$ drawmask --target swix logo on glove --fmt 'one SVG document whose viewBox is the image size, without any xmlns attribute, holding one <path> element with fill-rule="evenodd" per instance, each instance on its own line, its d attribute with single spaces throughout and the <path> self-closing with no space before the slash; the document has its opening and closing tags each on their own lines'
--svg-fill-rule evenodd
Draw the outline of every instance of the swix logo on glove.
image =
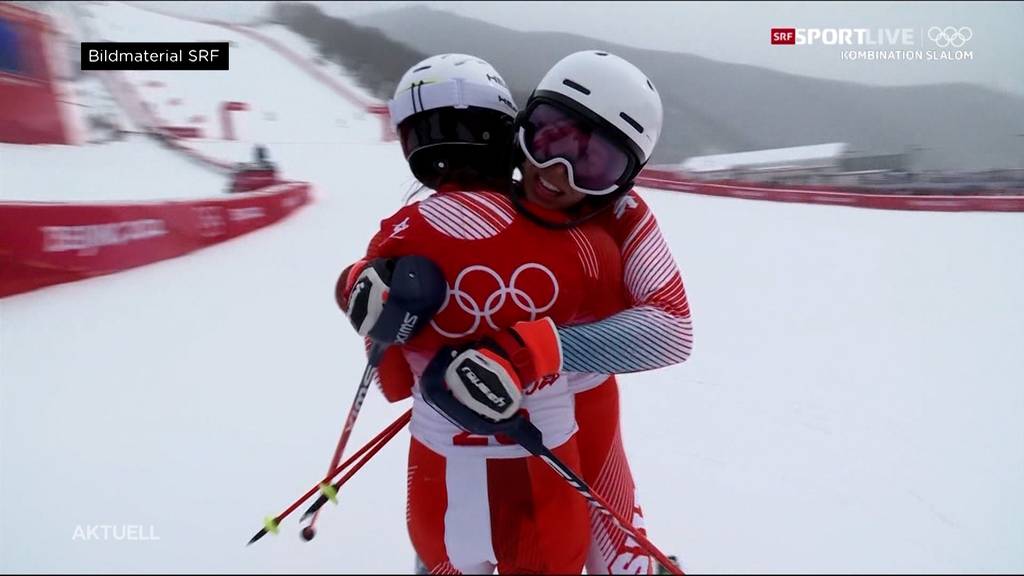
<svg viewBox="0 0 1024 576">
<path fill-rule="evenodd" d="M 401 344 L 405 344 L 411 335 L 413 330 L 415 327 L 419 317 L 416 315 L 406 312 L 404 319 L 396 337 L 396 343 Z"/>
</svg>

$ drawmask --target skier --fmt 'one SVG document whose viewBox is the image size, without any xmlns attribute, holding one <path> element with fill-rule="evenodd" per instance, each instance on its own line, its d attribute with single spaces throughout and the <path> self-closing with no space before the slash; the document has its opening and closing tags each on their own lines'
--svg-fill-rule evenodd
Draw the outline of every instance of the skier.
<svg viewBox="0 0 1024 576">
<path fill-rule="evenodd" d="M 278 183 L 277 166 L 269 159 L 266 146 L 260 144 L 253 147 L 253 163 L 239 163 L 231 179 L 229 193 L 246 192 L 260 189 Z"/>
<path fill-rule="evenodd" d="M 508 197 L 522 214 L 549 229 L 567 229 L 576 242 L 574 249 L 589 276 L 603 287 L 587 293 L 588 300 L 574 321 L 604 319 L 587 325 L 554 329 L 550 323 L 526 323 L 496 336 L 531 334 L 532 338 L 506 345 L 506 351 L 522 343 L 530 353 L 518 356 L 562 357 L 566 383 L 577 393 L 575 410 L 584 478 L 600 492 L 618 494 L 613 503 L 621 514 L 643 525 L 618 430 L 617 384 L 606 374 L 651 369 L 684 360 L 690 351 L 689 315 L 682 283 L 647 206 L 630 190 L 632 179 L 649 157 L 661 128 L 660 98 L 642 72 L 619 58 L 600 52 L 583 52 L 565 58 L 544 77 L 516 124 L 517 160 L 525 177 Z M 602 516 L 593 515 L 588 573 L 650 572 L 650 559 Z M 400 366 L 381 372 L 382 385 L 392 398 L 400 397 L 409 380 Z M 531 391 L 528 361 L 505 374 L 491 373 L 515 385 L 516 378 Z M 487 346 L 465 350 L 461 356 L 490 351 Z M 403 148 L 408 143 L 403 130 Z"/>
<path fill-rule="evenodd" d="M 516 151 L 523 178 L 513 197 L 521 212 L 547 226 L 565 225 L 563 220 L 545 220 L 537 208 L 559 209 L 573 221 L 596 224 L 612 236 L 620 255 L 620 268 L 601 267 L 603 288 L 586 307 L 593 316 L 588 323 L 558 329 L 565 372 L 584 373 L 569 382 L 573 391 L 583 478 L 599 493 L 620 495 L 611 502 L 618 513 L 642 528 L 643 517 L 621 438 L 617 380 L 613 375 L 654 369 L 686 361 L 692 349 L 692 327 L 688 302 L 680 273 L 662 237 L 653 213 L 632 186 L 633 179 L 651 156 L 662 128 L 662 102 L 653 84 L 639 69 L 621 58 L 602 51 L 582 51 L 566 57 L 552 67 L 533 92 L 517 122 Z M 606 516 L 592 512 L 592 538 L 586 566 L 588 573 L 647 573 L 654 569 L 653 561 Z"/>
<path fill-rule="evenodd" d="M 409 167 L 420 182 L 437 192 L 383 220 L 364 257 L 340 276 L 336 294 L 360 335 L 368 335 L 384 309 L 394 258 L 412 253 L 429 258 L 440 266 L 448 285 L 448 298 L 429 326 L 400 346 L 387 348 L 377 370 L 384 394 L 391 402 L 413 395 L 408 486 L 408 527 L 415 550 L 432 572 L 491 573 L 496 566 L 501 573 L 580 573 L 589 543 L 589 516 L 584 499 L 547 465 L 507 438 L 471 434 L 426 404 L 417 379 L 443 346 L 475 342 L 488 335 L 515 339 L 511 332 L 497 334 L 521 321 L 534 321 L 519 328 L 526 337 L 547 323 L 572 323 L 587 296 L 600 288 L 580 259 L 564 257 L 577 251 L 577 236 L 567 231 L 544 228 L 519 215 L 505 191 L 511 183 L 513 126 L 517 108 L 501 76 L 487 63 L 470 55 L 448 54 L 428 58 L 405 73 L 389 106 Z M 559 378 L 558 357 L 532 357 L 535 372 L 552 377 L 541 383 L 533 374 L 522 377 L 527 390 L 517 389 L 511 412 L 521 407 L 544 435 L 545 444 L 574 469 L 579 469 L 572 398 L 566 378 Z M 608 237 L 606 259 L 618 259 L 612 242 Z M 608 236 L 594 226 L 593 234 Z"/>
<path fill-rule="evenodd" d="M 276 171 L 276 167 L 274 163 L 270 161 L 267 149 L 265 145 L 261 144 L 254 146 L 254 156 L 253 169 Z"/>
</svg>

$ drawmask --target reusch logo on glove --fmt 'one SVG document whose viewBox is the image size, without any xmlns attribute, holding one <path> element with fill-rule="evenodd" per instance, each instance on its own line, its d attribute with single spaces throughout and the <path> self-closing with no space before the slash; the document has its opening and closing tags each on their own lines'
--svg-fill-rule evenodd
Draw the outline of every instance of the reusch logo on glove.
<svg viewBox="0 0 1024 576">
<path fill-rule="evenodd" d="M 503 364 L 488 356 L 492 352 L 468 349 L 457 354 L 445 370 L 444 381 L 451 393 L 457 401 L 478 415 L 495 422 L 503 421 L 513 416 L 519 408 L 521 394 L 518 383 L 511 367 Z"/>
<path fill-rule="evenodd" d="M 459 369 L 467 379 L 490 400 L 493 405 L 502 409 L 506 406 L 507 401 L 496 394 L 483 382 L 479 378 L 474 371 L 472 367 L 464 365 Z"/>
</svg>

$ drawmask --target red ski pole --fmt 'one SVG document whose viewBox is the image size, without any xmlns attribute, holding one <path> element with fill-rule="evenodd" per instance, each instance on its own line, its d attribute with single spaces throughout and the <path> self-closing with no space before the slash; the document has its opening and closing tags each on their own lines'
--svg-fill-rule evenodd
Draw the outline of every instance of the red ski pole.
<svg viewBox="0 0 1024 576">
<path fill-rule="evenodd" d="M 421 330 L 441 307 L 447 294 L 447 285 L 442 272 L 432 261 L 421 256 L 409 255 L 388 262 L 378 259 L 369 263 L 381 278 L 388 278 L 389 286 L 379 317 L 366 335 L 372 345 L 369 350 L 369 359 L 350 411 L 331 461 L 330 470 L 336 466 L 342 455 L 370 384 L 373 370 L 380 361 L 385 350 L 392 344 L 402 344 Z M 302 536 L 307 542 L 316 536 L 315 526 L 320 508 L 327 499 L 334 500 L 339 483 L 333 487 L 325 483 L 323 490 L 322 502 L 302 517 L 303 521 L 312 513 L 312 520 L 302 531 Z M 364 279 L 357 283 L 357 289 L 362 282 L 367 282 L 361 293 L 368 294 L 369 281 Z"/>
<path fill-rule="evenodd" d="M 373 371 L 387 345 L 379 343 L 374 343 L 369 352 L 369 358 L 352 404 L 328 469 L 328 474 L 337 467 L 348 441 L 372 380 Z M 316 536 L 316 525 L 319 515 L 318 509 L 309 524 L 301 530 L 301 534 L 304 540 L 309 541 Z"/>
<path fill-rule="evenodd" d="M 282 512 L 275 517 L 267 517 L 264 522 L 264 528 L 260 529 L 249 541 L 248 546 L 260 539 L 268 533 L 277 533 L 280 522 L 312 496 L 318 492 L 325 492 L 332 495 L 324 496 L 329 499 L 335 494 L 338 487 L 346 481 L 402 429 L 409 421 L 411 417 L 411 408 L 392 423 L 345 461 L 333 469 L 330 473 Z M 334 491 L 330 491 L 332 479 L 355 462 L 362 457 L 353 470 L 349 471 L 340 483 L 333 487 Z"/>
</svg>

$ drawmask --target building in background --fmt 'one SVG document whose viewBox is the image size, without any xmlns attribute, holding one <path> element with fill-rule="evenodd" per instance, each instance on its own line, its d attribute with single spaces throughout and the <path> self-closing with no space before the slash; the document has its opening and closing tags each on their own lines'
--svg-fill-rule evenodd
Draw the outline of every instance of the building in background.
<svg viewBox="0 0 1024 576">
<path fill-rule="evenodd" d="M 756 181 L 770 181 L 797 175 L 803 176 L 825 173 L 833 173 L 839 170 L 840 162 L 848 147 L 847 143 L 829 143 L 821 144 L 691 157 L 680 164 L 677 168 L 697 178 L 710 180 L 737 179 Z"/>
<path fill-rule="evenodd" d="M 656 166 L 650 168 L 683 173 L 688 179 L 710 181 L 739 181 L 779 186 L 794 185 L 830 186 L 868 189 L 881 193 L 919 194 L 946 193 L 1020 194 L 1024 188 L 1024 170 L 950 171 L 920 171 L 913 168 L 915 154 L 924 149 L 910 146 L 906 151 L 897 153 L 864 152 L 852 149 L 848 143 L 831 143 L 691 157 L 681 163 Z"/>
<path fill-rule="evenodd" d="M 852 150 L 848 143 L 836 142 L 831 143 L 692 157 L 673 168 L 700 180 L 739 180 L 767 183 L 857 185 L 877 177 L 905 180 L 910 172 L 911 157 L 909 153 L 862 153 Z"/>
<path fill-rule="evenodd" d="M 35 9 L 39 3 L 1 3 L 0 8 L 0 110 L 0 142 L 27 144 L 68 144 L 74 141 L 73 124 L 58 76 L 63 68 L 57 29 L 50 15 Z"/>
</svg>

